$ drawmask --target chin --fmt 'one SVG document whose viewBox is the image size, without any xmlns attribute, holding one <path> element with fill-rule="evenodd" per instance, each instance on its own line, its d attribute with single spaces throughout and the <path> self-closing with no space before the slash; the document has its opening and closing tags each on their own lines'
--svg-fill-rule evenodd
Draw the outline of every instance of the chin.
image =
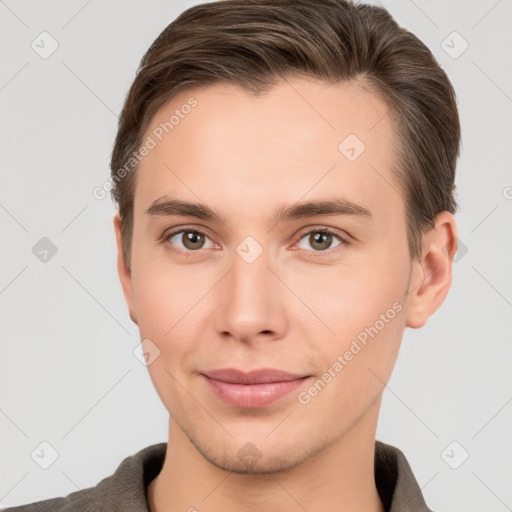
<svg viewBox="0 0 512 512">
<path fill-rule="evenodd" d="M 231 437 L 226 434 L 222 439 L 200 436 L 191 436 L 186 433 L 192 443 L 205 459 L 218 468 L 227 471 L 240 474 L 266 474 L 286 471 L 294 468 L 323 450 L 330 443 L 309 444 L 299 436 L 280 436 L 276 433 L 251 436 L 250 432 L 243 436 Z"/>
</svg>

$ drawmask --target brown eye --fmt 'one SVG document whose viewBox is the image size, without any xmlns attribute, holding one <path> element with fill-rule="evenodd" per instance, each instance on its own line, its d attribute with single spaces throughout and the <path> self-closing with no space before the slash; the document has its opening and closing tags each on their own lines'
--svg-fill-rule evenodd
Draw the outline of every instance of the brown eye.
<svg viewBox="0 0 512 512">
<path fill-rule="evenodd" d="M 204 236 L 200 233 L 192 231 L 185 231 L 182 235 L 181 240 L 183 244 L 187 249 L 194 250 L 201 249 L 204 244 Z"/>
<path fill-rule="evenodd" d="M 329 248 L 332 243 L 332 235 L 326 233 L 322 233 L 318 232 L 316 233 L 310 234 L 309 238 L 309 242 L 311 245 L 313 247 L 320 250 L 325 250 Z"/>
<path fill-rule="evenodd" d="M 341 236 L 330 230 L 322 229 L 316 229 L 306 233 L 301 237 L 301 241 L 306 240 L 309 247 L 299 246 L 300 248 L 308 250 L 312 248 L 314 252 L 331 252 L 328 251 L 346 243 L 344 239 Z M 337 239 L 338 243 L 333 246 L 333 242 Z"/>
<path fill-rule="evenodd" d="M 205 248 L 206 241 L 210 239 L 206 234 L 198 230 L 186 229 L 182 229 L 165 235 L 164 240 L 167 243 L 178 253 L 190 253 Z M 210 241 L 211 244 L 210 249 L 213 245 Z"/>
</svg>

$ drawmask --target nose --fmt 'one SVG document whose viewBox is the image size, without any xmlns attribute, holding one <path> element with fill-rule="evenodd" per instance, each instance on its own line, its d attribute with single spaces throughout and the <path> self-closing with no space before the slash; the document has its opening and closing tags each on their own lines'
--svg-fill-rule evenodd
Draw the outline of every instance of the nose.
<svg viewBox="0 0 512 512">
<path fill-rule="evenodd" d="M 268 341 L 283 338 L 287 329 L 286 300 L 286 289 L 277 277 L 267 253 L 263 251 L 254 261 L 245 258 L 236 252 L 233 253 L 231 269 L 216 288 L 216 303 L 214 323 L 216 331 L 220 336 L 226 339 L 230 338 L 243 343 L 254 343 L 258 340 L 264 340 Z"/>
</svg>

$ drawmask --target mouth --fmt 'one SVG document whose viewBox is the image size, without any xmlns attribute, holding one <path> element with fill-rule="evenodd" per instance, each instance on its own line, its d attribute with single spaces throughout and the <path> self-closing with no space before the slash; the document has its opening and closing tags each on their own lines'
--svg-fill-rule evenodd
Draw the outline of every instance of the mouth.
<svg viewBox="0 0 512 512">
<path fill-rule="evenodd" d="M 312 376 L 293 374 L 279 370 L 263 369 L 245 372 L 235 369 L 212 370 L 201 374 L 207 382 L 211 391 L 224 402 L 232 406 L 242 408 L 261 408 L 269 405 L 284 397 L 299 387 Z"/>
</svg>

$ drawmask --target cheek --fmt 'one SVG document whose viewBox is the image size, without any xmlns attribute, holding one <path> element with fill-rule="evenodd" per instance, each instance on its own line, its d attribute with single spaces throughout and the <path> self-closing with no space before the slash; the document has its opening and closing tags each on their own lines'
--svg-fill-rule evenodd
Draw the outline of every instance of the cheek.
<svg viewBox="0 0 512 512">
<path fill-rule="evenodd" d="M 210 317 L 204 314 L 203 308 L 207 301 L 201 299 L 212 285 L 212 279 L 192 265 L 170 265 L 169 260 L 153 261 L 141 253 L 135 263 L 132 276 L 134 300 L 141 340 L 148 339 L 157 347 L 159 355 L 152 364 L 148 366 L 149 373 L 160 396 L 165 403 L 172 394 L 172 390 L 179 388 L 179 382 L 183 382 L 183 377 L 188 371 L 187 364 L 190 354 L 198 351 L 206 320 Z"/>
<path fill-rule="evenodd" d="M 382 318 L 388 331 L 389 320 L 393 320 L 403 305 L 407 277 L 404 272 L 398 272 L 393 263 L 384 264 L 381 257 L 381 262 L 366 260 L 353 265 L 349 263 L 335 266 L 311 268 L 307 270 L 292 269 L 284 278 L 298 297 L 302 299 L 304 305 L 297 303 L 295 313 L 301 313 L 297 319 L 301 317 L 307 318 L 306 329 L 316 329 L 318 338 L 322 339 L 326 347 L 337 345 L 342 349 L 345 342 L 355 337 L 367 327 L 377 324 L 377 329 L 382 330 Z"/>
<path fill-rule="evenodd" d="M 134 295 L 136 299 L 137 317 L 141 340 L 149 339 L 154 345 L 158 355 L 147 367 L 151 379 L 160 399 L 168 411 L 174 411 L 180 408 L 178 398 L 182 392 L 181 385 L 185 384 L 183 376 L 186 369 L 182 367 L 187 359 L 187 353 L 195 348 L 197 333 L 191 329 L 190 319 L 193 315 L 193 304 L 182 290 L 182 286 L 186 285 L 183 278 L 175 270 L 171 273 L 159 270 L 157 266 L 153 265 L 145 268 L 145 272 L 139 272 L 134 281 Z"/>
<path fill-rule="evenodd" d="M 192 265 L 181 265 L 173 264 L 170 258 L 162 248 L 152 249 L 146 239 L 139 243 L 138 250 L 133 252 L 133 268 L 132 277 L 134 301 L 141 336 L 160 339 L 166 338 L 179 323 L 182 318 L 186 321 L 187 312 L 191 310 L 201 295 L 201 277 L 198 272 L 192 273 Z"/>
<path fill-rule="evenodd" d="M 399 302 L 388 304 L 384 301 L 386 307 L 380 308 L 367 299 L 362 311 L 346 308 L 343 314 L 339 315 L 335 326 L 336 336 L 324 337 L 322 345 L 316 344 L 317 356 L 321 357 L 320 370 L 316 378 L 299 398 L 299 403 L 304 405 L 304 415 L 320 419 L 326 429 L 332 429 L 333 424 L 342 429 L 348 429 L 352 423 L 361 418 L 381 395 L 396 362 L 404 327 L 404 310 Z"/>
<path fill-rule="evenodd" d="M 407 266 L 402 262 L 383 257 L 382 250 L 374 261 L 365 261 L 363 265 L 332 268 L 301 279 L 301 291 L 311 309 L 319 318 L 314 317 L 308 328 L 313 329 L 314 322 L 317 335 L 307 336 L 315 341 L 310 348 L 319 358 L 319 371 L 324 375 L 321 379 L 331 389 L 327 394 L 335 392 L 332 398 L 350 402 L 354 399 L 354 407 L 358 407 L 359 400 L 366 394 L 368 399 L 381 391 L 391 372 L 397 357 L 405 325 L 404 291 L 407 285 Z"/>
</svg>

